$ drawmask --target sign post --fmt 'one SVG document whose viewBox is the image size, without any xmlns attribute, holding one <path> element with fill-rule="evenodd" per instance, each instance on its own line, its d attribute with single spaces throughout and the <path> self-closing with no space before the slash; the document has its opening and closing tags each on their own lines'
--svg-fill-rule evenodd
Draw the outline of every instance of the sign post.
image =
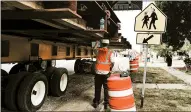
<svg viewBox="0 0 191 112">
<path fill-rule="evenodd" d="M 141 109 L 143 107 L 144 99 L 145 86 L 146 78 L 147 62 L 147 57 L 148 51 L 148 47 L 145 43 L 144 47 L 145 51 L 145 55 L 144 68 L 143 80 L 143 84 L 141 96 Z"/>
<path fill-rule="evenodd" d="M 141 12 L 136 16 L 135 20 L 135 24 L 134 28 L 135 32 L 145 32 L 143 33 L 137 33 L 136 42 L 137 44 L 141 44 L 144 45 L 145 51 L 144 71 L 143 78 L 143 83 L 141 95 L 141 109 L 143 106 L 144 102 L 145 84 L 146 80 L 147 62 L 148 49 L 148 45 L 160 45 L 161 43 L 161 34 L 165 32 L 166 31 L 167 19 L 166 15 L 157 7 L 152 3 L 151 3 Z"/>
</svg>

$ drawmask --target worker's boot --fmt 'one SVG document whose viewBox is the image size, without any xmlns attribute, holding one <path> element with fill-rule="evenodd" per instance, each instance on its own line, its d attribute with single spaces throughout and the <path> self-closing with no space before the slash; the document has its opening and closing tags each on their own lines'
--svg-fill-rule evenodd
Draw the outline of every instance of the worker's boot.
<svg viewBox="0 0 191 112">
<path fill-rule="evenodd" d="M 98 102 L 94 103 L 91 105 L 95 108 L 97 108 L 99 104 Z"/>
<path fill-rule="evenodd" d="M 108 108 L 108 104 L 104 104 L 104 109 L 107 110 Z"/>
<path fill-rule="evenodd" d="M 92 106 L 95 108 L 97 108 L 100 102 L 98 101 L 97 101 L 94 97 Z"/>
</svg>

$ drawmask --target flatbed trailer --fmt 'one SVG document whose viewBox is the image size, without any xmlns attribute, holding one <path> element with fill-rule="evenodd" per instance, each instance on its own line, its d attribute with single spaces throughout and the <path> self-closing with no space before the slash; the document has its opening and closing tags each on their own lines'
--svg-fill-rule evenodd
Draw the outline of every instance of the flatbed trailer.
<svg viewBox="0 0 191 112">
<path fill-rule="evenodd" d="M 1 70 L 1 75 L 2 79 L 1 86 L 1 102 L 2 106 L 10 110 L 17 111 L 36 111 L 42 106 L 47 95 L 50 95 L 60 97 L 66 92 L 68 83 L 68 71 L 64 68 L 56 68 L 55 60 L 70 59 L 76 59 L 75 65 L 74 67 L 75 73 L 83 73 L 85 72 L 94 73 L 94 60 L 80 60 L 83 58 L 94 58 L 95 56 L 92 51 L 91 42 L 105 38 L 111 39 L 115 37 L 113 45 L 123 48 L 128 48 L 129 44 L 126 40 L 123 39 L 119 42 L 118 26 L 119 20 L 113 11 L 108 2 L 104 1 L 54 1 L 35 1 L 31 2 L 11 1 L 1 1 L 2 6 L 1 10 L 2 14 L 2 20 L 1 43 L 2 47 L 1 54 L 1 64 L 10 63 L 19 63 L 12 67 L 9 73 L 2 69 Z M 99 31 L 99 21 L 103 16 L 105 19 L 105 29 Z M 105 12 L 109 11 L 112 15 L 110 16 Z"/>
</svg>

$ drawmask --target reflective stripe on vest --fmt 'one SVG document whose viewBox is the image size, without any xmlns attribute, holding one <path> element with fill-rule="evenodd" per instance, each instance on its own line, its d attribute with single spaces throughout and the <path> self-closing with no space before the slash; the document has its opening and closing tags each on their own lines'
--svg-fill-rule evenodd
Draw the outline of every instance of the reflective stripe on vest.
<svg viewBox="0 0 191 112">
<path fill-rule="evenodd" d="M 98 56 L 96 63 L 96 70 L 97 70 L 100 71 L 98 70 L 105 71 L 110 71 L 111 63 L 110 61 L 109 63 L 109 58 L 111 55 L 111 51 L 109 50 L 107 50 L 107 55 L 106 53 L 105 61 L 102 61 L 102 62 L 98 59 L 101 57 Z M 104 54 L 100 54 L 100 53 L 99 51 L 98 55 L 102 55 Z"/>
</svg>

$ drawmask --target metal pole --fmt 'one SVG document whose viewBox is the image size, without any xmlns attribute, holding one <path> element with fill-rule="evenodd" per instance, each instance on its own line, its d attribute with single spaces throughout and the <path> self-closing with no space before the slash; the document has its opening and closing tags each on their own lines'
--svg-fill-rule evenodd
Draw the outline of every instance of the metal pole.
<svg viewBox="0 0 191 112">
<path fill-rule="evenodd" d="M 146 48 L 145 56 L 144 69 L 143 82 L 142 92 L 141 97 L 141 107 L 142 109 L 144 103 L 144 99 L 145 85 L 146 77 L 147 63 L 147 58 L 148 50 L 148 46 L 146 45 L 144 45 L 145 50 Z"/>
</svg>

